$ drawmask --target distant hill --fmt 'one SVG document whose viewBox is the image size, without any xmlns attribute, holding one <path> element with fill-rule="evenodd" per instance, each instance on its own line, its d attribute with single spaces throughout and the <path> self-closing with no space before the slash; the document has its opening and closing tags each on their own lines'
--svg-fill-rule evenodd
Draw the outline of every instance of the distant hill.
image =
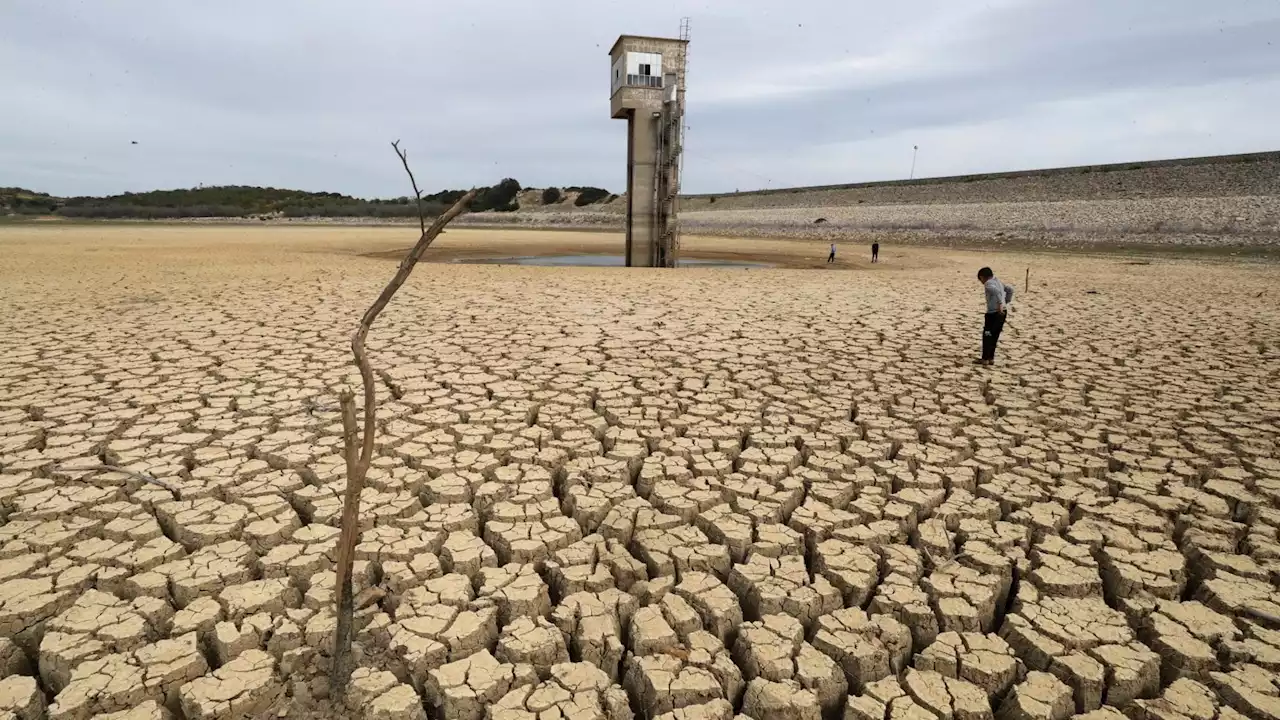
<svg viewBox="0 0 1280 720">
<path fill-rule="evenodd" d="M 1166 197 L 1280 196 L 1280 151 L 1235 155 L 1178 159 L 821 186 L 781 188 L 728 193 L 683 194 L 681 212 L 908 204 L 993 203 L 1081 200 L 1142 200 Z M 22 188 L 0 188 L 0 215 L 52 215 L 74 218 L 150 219 L 220 217 L 263 218 L 345 217 L 350 218 L 416 218 L 417 211 L 412 198 L 364 199 L 341 194 L 246 186 L 213 186 L 94 197 L 58 197 Z M 470 210 L 497 213 L 475 221 L 504 224 L 546 221 L 546 213 L 586 209 L 597 215 L 625 213 L 625 202 L 614 202 L 618 196 L 598 187 L 527 188 L 510 178 L 481 189 Z M 423 197 L 425 214 L 436 216 L 464 194 L 464 190 L 446 190 Z M 540 211 L 532 218 L 504 214 L 516 211 Z"/>
<path fill-rule="evenodd" d="M 404 196 L 390 199 L 363 199 L 341 194 L 246 186 L 211 186 L 186 189 L 163 190 L 98 197 L 57 197 L 20 188 L 0 188 L 0 215 L 54 215 L 71 218 L 143 219 L 218 217 L 341 217 L 412 218 L 418 216 L 414 198 Z M 598 188 L 575 188 L 536 190 L 523 188 L 516 180 L 508 178 L 493 186 L 481 188 L 471 206 L 473 212 L 493 211 L 506 212 L 547 204 L 569 204 L 584 205 L 606 200 L 611 197 L 608 191 Z M 429 216 L 438 215 L 466 193 L 462 190 L 446 190 L 422 197 L 424 210 Z"/>
</svg>

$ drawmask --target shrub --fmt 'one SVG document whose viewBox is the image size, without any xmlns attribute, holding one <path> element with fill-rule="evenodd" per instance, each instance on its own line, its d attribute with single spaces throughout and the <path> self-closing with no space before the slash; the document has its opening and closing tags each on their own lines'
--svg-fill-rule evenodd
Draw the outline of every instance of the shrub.
<svg viewBox="0 0 1280 720">
<path fill-rule="evenodd" d="M 579 195 L 575 201 L 575 206 L 584 206 L 595 203 L 606 198 L 610 195 L 609 191 L 598 187 L 582 187 L 579 191 Z"/>
<path fill-rule="evenodd" d="M 480 190 L 471 205 L 472 211 L 477 212 L 488 210 L 503 212 L 510 212 L 519 208 L 516 198 L 522 188 L 519 182 L 510 178 L 501 181 L 498 185 Z"/>
<path fill-rule="evenodd" d="M 558 187 L 549 187 L 544 189 L 541 196 L 542 204 L 549 205 L 559 203 L 562 197 L 562 194 Z"/>
</svg>

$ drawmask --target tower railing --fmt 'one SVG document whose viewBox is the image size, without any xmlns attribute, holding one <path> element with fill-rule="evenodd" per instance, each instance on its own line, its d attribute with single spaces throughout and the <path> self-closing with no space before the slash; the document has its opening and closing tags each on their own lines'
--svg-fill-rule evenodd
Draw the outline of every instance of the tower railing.
<svg viewBox="0 0 1280 720">
<path fill-rule="evenodd" d="M 627 74 L 626 79 L 625 86 L 633 87 L 654 88 L 663 88 L 663 80 L 662 76 L 643 75 L 635 75 Z"/>
</svg>

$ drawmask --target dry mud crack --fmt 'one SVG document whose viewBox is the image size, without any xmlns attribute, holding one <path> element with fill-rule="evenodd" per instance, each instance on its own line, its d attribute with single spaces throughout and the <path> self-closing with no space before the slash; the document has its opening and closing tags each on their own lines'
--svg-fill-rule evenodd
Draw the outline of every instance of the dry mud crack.
<svg viewBox="0 0 1280 720">
<path fill-rule="evenodd" d="M 893 276 L 781 271 L 608 272 L 481 267 L 424 267 L 370 338 L 382 402 L 355 569 L 358 666 L 345 706 L 327 698 L 336 534 L 344 480 L 335 392 L 357 380 L 345 349 L 346 333 L 387 266 L 361 259 L 336 271 L 308 253 L 280 251 L 279 263 L 186 266 L 155 258 L 164 271 L 110 286 L 115 267 L 83 267 L 74 287 L 53 270 L 1 276 L 0 419 L 0 718 L 229 720 L 246 717 L 355 717 L 383 720 L 712 719 L 1107 720 L 1280 719 L 1280 309 L 1275 268 L 1167 263 L 1139 282 L 1112 261 L 1041 257 L 1045 287 L 1020 298 L 994 370 L 972 367 L 980 322 L 969 257 Z M 178 495 L 122 472 L 85 470 L 105 464 L 160 478 Z"/>
</svg>

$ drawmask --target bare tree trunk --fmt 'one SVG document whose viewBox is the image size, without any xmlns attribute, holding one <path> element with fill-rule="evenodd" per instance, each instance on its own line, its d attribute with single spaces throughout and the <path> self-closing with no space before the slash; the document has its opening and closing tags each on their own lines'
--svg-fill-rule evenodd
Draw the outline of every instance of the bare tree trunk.
<svg viewBox="0 0 1280 720">
<path fill-rule="evenodd" d="M 335 633 L 330 682 L 331 698 L 344 694 L 351 672 L 350 653 L 354 605 L 351 579 L 355 548 L 359 535 L 360 497 L 372 458 L 376 426 L 376 388 L 374 374 L 365 349 L 365 341 L 373 323 L 406 280 L 425 251 L 448 223 L 463 213 L 477 192 L 472 189 L 427 228 L 422 210 L 421 194 L 407 161 L 407 154 L 395 141 L 392 145 L 410 178 L 417 203 L 420 225 L 420 238 L 401 263 L 396 273 L 361 319 L 352 337 L 351 348 L 361 375 L 364 403 L 362 428 L 357 429 L 354 393 L 345 389 L 339 397 L 344 433 L 344 455 L 347 479 L 338 549 L 335 586 L 337 622 Z"/>
</svg>

